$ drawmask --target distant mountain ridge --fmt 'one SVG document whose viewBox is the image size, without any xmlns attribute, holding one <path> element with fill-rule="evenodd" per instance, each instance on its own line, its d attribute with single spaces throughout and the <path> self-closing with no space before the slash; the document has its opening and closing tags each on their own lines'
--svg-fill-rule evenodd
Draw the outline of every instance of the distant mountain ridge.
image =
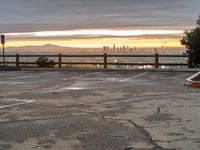
<svg viewBox="0 0 200 150">
<path fill-rule="evenodd" d="M 66 53 L 70 52 L 69 53 L 85 51 L 100 50 L 100 48 L 79 48 L 69 47 L 65 47 L 49 44 L 45 44 L 47 45 L 39 46 L 30 46 L 14 47 L 7 47 L 6 50 L 7 53 Z"/>
</svg>

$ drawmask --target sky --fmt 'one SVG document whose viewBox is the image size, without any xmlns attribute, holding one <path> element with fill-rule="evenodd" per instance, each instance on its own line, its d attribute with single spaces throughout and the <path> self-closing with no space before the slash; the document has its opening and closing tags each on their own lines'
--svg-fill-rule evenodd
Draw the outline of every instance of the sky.
<svg viewBox="0 0 200 150">
<path fill-rule="evenodd" d="M 200 12 L 200 0 L 0 0 L 0 33 L 6 35 L 7 39 L 6 46 L 18 46 L 37 45 L 53 44 L 61 46 L 74 47 L 103 47 L 104 45 L 111 46 L 114 44 L 119 46 L 126 45 L 134 47 L 153 47 L 158 48 L 163 46 L 168 47 L 181 47 L 179 40 L 183 35 L 183 31 L 189 28 L 193 28 Z"/>
</svg>

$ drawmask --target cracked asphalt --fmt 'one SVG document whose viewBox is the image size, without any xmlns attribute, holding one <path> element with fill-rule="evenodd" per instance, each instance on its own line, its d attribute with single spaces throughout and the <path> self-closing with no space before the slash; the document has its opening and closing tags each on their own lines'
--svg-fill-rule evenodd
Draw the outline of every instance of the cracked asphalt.
<svg viewBox="0 0 200 150">
<path fill-rule="evenodd" d="M 199 89 L 189 88 L 184 86 L 185 79 L 193 74 L 188 72 L 162 72 L 126 71 L 94 72 L 96 71 L 42 71 L 0 71 L 0 150 L 44 150 L 48 149 L 53 150 L 158 150 L 173 149 L 196 150 L 200 149 L 200 98 Z"/>
</svg>

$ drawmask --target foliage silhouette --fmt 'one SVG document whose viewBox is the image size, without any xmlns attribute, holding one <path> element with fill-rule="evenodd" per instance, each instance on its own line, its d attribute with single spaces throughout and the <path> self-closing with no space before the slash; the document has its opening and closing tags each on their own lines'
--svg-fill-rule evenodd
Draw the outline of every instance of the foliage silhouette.
<svg viewBox="0 0 200 150">
<path fill-rule="evenodd" d="M 55 66 L 55 62 L 53 60 L 49 60 L 49 58 L 45 57 L 39 57 L 36 61 L 37 66 L 40 67 L 54 67 Z"/>
<path fill-rule="evenodd" d="M 192 66 L 190 67 L 197 67 L 200 63 L 200 17 L 199 15 L 197 22 L 197 27 L 194 29 L 187 30 L 185 31 L 185 35 L 181 40 L 181 44 L 185 46 L 187 49 L 187 53 L 190 55 L 192 63 L 191 62 Z"/>
</svg>

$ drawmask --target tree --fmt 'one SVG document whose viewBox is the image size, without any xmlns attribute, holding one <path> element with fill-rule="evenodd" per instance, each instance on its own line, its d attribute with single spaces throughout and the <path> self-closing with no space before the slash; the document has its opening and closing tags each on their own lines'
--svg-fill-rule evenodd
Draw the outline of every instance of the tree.
<svg viewBox="0 0 200 150">
<path fill-rule="evenodd" d="M 195 67 L 199 65 L 200 63 L 200 17 L 199 15 L 197 22 L 197 27 L 194 29 L 187 30 L 185 31 L 185 35 L 181 40 L 181 44 L 185 46 L 187 48 L 187 52 L 191 58 L 192 63 L 192 67 Z"/>
</svg>

